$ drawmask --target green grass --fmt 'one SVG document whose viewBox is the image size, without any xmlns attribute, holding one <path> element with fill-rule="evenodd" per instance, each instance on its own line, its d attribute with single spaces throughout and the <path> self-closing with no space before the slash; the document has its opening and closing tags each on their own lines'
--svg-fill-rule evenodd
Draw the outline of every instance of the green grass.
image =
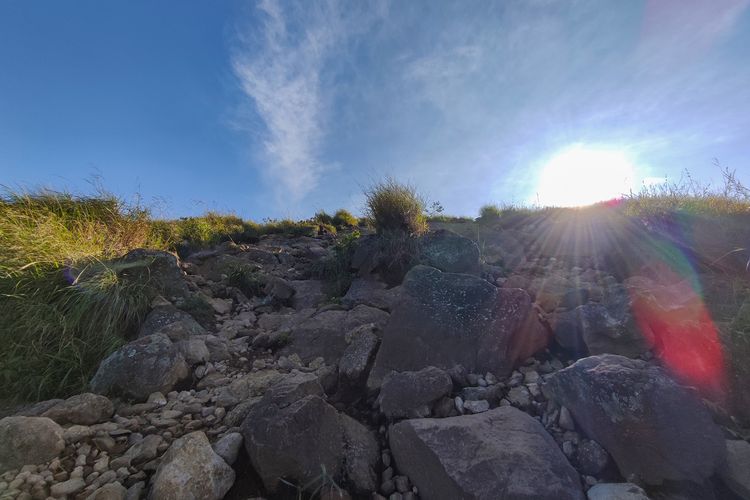
<svg viewBox="0 0 750 500">
<path fill-rule="evenodd" d="M 256 267 L 249 265 L 238 265 L 230 268 L 228 275 L 228 284 L 237 288 L 247 297 L 260 296 L 264 295 L 263 289 L 266 283 Z"/>
<path fill-rule="evenodd" d="M 414 235 L 418 235 L 427 231 L 427 224 L 425 210 L 425 202 L 413 186 L 399 183 L 392 179 L 387 179 L 373 185 L 365 192 L 367 208 L 367 216 L 372 222 L 378 233 L 398 231 Z"/>
<path fill-rule="evenodd" d="M 313 275 L 325 282 L 325 291 L 329 299 L 335 299 L 344 295 L 351 284 L 353 277 L 351 271 L 351 261 L 360 234 L 357 230 L 350 233 L 338 237 L 331 256 L 321 259 L 313 264 Z"/>
<path fill-rule="evenodd" d="M 348 211 L 344 209 L 338 209 L 335 213 L 332 219 L 332 224 L 338 228 L 352 228 L 357 227 L 359 223 L 359 219 Z"/>
</svg>

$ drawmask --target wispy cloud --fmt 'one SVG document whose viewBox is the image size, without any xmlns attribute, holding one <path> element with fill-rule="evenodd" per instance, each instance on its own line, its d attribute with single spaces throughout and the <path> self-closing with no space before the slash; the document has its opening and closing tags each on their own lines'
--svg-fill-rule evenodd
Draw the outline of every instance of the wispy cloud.
<svg viewBox="0 0 750 500">
<path fill-rule="evenodd" d="M 321 173 L 330 167 L 320 157 L 322 142 L 324 138 L 327 118 L 326 107 L 329 100 L 323 85 L 324 72 L 329 58 L 346 35 L 346 30 L 342 28 L 340 10 L 336 2 L 326 2 L 313 9 L 300 10 L 299 6 L 282 7 L 277 0 L 262 0 L 257 6 L 264 19 L 250 31 L 241 32 L 233 59 L 233 68 L 244 93 L 252 102 L 264 126 L 263 143 L 266 155 L 264 172 L 273 180 L 279 182 L 284 191 L 298 199 L 314 189 Z"/>
</svg>

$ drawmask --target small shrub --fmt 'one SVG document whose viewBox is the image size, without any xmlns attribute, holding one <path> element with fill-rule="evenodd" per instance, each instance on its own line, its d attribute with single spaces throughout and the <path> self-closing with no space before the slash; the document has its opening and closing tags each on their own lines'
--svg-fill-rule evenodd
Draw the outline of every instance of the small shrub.
<svg viewBox="0 0 750 500">
<path fill-rule="evenodd" d="M 183 300 L 175 304 L 178 308 L 189 314 L 205 329 L 211 331 L 215 330 L 215 313 L 213 307 L 203 298 L 199 294 L 194 294 Z"/>
<path fill-rule="evenodd" d="M 340 209 L 335 212 L 332 220 L 332 224 L 339 228 L 348 227 L 356 227 L 359 221 L 358 218 L 353 215 L 345 209 Z"/>
<path fill-rule="evenodd" d="M 413 235 L 423 234 L 427 229 L 424 201 L 412 186 L 401 184 L 392 179 L 388 179 L 373 186 L 365 192 L 367 203 L 367 215 L 372 221 L 378 233 L 399 231 Z"/>
<path fill-rule="evenodd" d="M 320 224 L 330 225 L 334 225 L 334 217 L 333 217 L 324 211 L 320 209 L 313 218 L 313 221 Z"/>
<path fill-rule="evenodd" d="M 265 281 L 263 277 L 255 267 L 247 265 L 239 265 L 229 270 L 228 279 L 228 284 L 237 288 L 247 297 L 260 296 L 264 295 L 263 290 L 265 285 Z"/>
<path fill-rule="evenodd" d="M 501 217 L 503 212 L 502 208 L 497 205 L 493 204 L 488 204 L 481 207 L 479 212 L 479 216 L 478 220 L 481 222 L 491 222 L 498 221 Z"/>
<path fill-rule="evenodd" d="M 347 291 L 352 282 L 351 265 L 351 260 L 360 234 L 357 230 L 351 233 L 339 238 L 333 249 L 333 254 L 314 263 L 313 266 L 313 273 L 316 277 L 325 281 L 326 292 L 330 299 L 343 296 Z"/>
</svg>

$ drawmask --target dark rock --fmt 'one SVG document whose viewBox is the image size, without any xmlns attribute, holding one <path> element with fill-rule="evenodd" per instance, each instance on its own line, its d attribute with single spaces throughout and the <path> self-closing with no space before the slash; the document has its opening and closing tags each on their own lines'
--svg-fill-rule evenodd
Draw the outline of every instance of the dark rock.
<svg viewBox="0 0 750 500">
<path fill-rule="evenodd" d="M 743 499 L 750 498 L 750 442 L 739 440 L 726 440 L 727 456 L 726 464 L 720 469 L 720 477 L 730 490 Z"/>
<path fill-rule="evenodd" d="M 364 383 L 380 342 L 379 336 L 375 333 L 380 330 L 373 324 L 367 324 L 361 326 L 350 332 L 351 342 L 344 352 L 339 363 L 339 380 L 342 387 L 356 388 Z"/>
<path fill-rule="evenodd" d="M 120 395 L 138 400 L 144 400 L 153 392 L 167 393 L 179 382 L 188 376 L 188 367 L 183 357 L 171 341 L 164 334 L 155 334 L 141 338 L 122 347 L 103 360 L 90 383 L 91 389 L 95 394 Z"/>
<path fill-rule="evenodd" d="M 107 398 L 100 395 L 89 393 L 78 394 L 63 401 L 44 412 L 42 416 L 50 418 L 59 424 L 68 424 L 91 425 L 108 420 L 114 414 L 114 407 L 111 401 Z"/>
<path fill-rule="evenodd" d="M 583 339 L 590 354 L 616 354 L 629 357 L 636 357 L 644 353 L 649 347 L 632 313 L 633 305 L 628 291 L 620 284 L 609 288 L 602 303 L 598 304 L 592 303 L 581 306 L 576 309 L 579 317 Z"/>
<path fill-rule="evenodd" d="M 506 406 L 475 415 L 435 419 L 421 419 L 405 420 L 389 428 L 389 443 L 399 470 L 408 476 L 417 487 L 421 497 L 438 500 L 470 499 L 493 500 L 498 498 L 556 500 L 571 499 L 582 500 L 584 496 L 576 472 L 568 462 L 552 438 L 536 420 L 521 411 Z"/>
<path fill-rule="evenodd" d="M 195 335 L 205 335 L 206 331 L 191 315 L 179 309 L 172 305 L 162 305 L 154 308 L 146 317 L 139 330 L 138 337 L 142 337 L 158 333 L 166 334 L 171 340 L 179 340 L 188 338 Z"/>
<path fill-rule="evenodd" d="M 587 492 L 587 496 L 588 500 L 650 500 L 645 491 L 637 485 L 630 483 L 602 483 L 592 486 Z"/>
<path fill-rule="evenodd" d="M 564 349 L 575 356 L 588 355 L 588 349 L 584 341 L 580 316 L 578 309 L 556 312 L 550 316 L 550 325 L 556 342 Z"/>
<path fill-rule="evenodd" d="M 296 291 L 290 282 L 278 277 L 272 276 L 267 279 L 264 289 L 264 293 L 279 301 L 284 302 L 289 301 L 294 295 Z"/>
<path fill-rule="evenodd" d="M 388 289 L 386 284 L 371 277 L 367 278 L 355 278 L 341 301 L 342 304 L 347 307 L 353 307 L 361 304 L 376 308 L 390 311 L 394 306 L 397 299 L 398 287 L 394 288 Z"/>
<path fill-rule="evenodd" d="M 576 459 L 579 471 L 584 474 L 589 475 L 596 476 L 605 469 L 609 461 L 609 456 L 605 449 L 594 440 L 584 440 L 578 447 L 576 453 Z"/>
<path fill-rule="evenodd" d="M 319 313 L 303 321 L 295 322 L 291 327 L 289 337 L 290 343 L 280 351 L 281 356 L 297 353 L 305 364 L 318 357 L 323 357 L 327 364 L 336 364 L 347 348 L 346 334 L 355 328 L 365 324 L 372 323 L 381 328 L 389 317 L 388 313 L 368 306 L 360 305 L 349 311 L 341 310 L 330 310 Z"/>
<path fill-rule="evenodd" d="M 445 396 L 449 395 L 453 387 L 452 380 L 446 372 L 435 367 L 427 367 L 419 371 L 413 372 L 392 372 L 384 378 L 378 400 L 381 411 L 389 418 L 407 418 L 424 417 L 429 415 L 432 404 Z"/>
<path fill-rule="evenodd" d="M 358 423 L 340 414 L 320 397 L 310 395 L 281 408 L 273 404 L 260 403 L 254 406 L 250 411 L 242 426 L 245 445 L 253 467 L 270 493 L 277 492 L 281 477 L 299 484 L 305 484 L 320 477 L 324 469 L 336 482 L 348 477 L 358 488 L 371 489 L 374 482 L 374 467 L 378 459 L 377 447 L 373 436 L 365 437 L 367 430 Z"/>
<path fill-rule="evenodd" d="M 308 308 L 313 308 L 317 307 L 322 303 L 326 301 L 326 296 L 323 290 L 323 282 L 319 280 L 295 280 L 288 282 L 294 290 L 291 302 L 291 306 L 296 310 L 300 310 Z"/>
<path fill-rule="evenodd" d="M 421 238 L 420 243 L 420 259 L 423 264 L 433 267 L 445 272 L 458 273 L 478 274 L 480 269 L 479 260 L 479 249 L 475 242 L 448 230 L 442 229 L 440 230 L 432 231 Z"/>
<path fill-rule="evenodd" d="M 585 358 L 549 377 L 543 389 L 546 395 L 570 410 L 577 424 L 589 438 L 596 440 L 610 453 L 624 477 L 636 476 L 647 484 L 659 484 L 664 480 L 702 482 L 715 472 L 725 455 L 724 442 L 720 431 L 694 392 L 678 384 L 662 369 L 642 361 L 614 355 L 602 355 Z"/>
<path fill-rule="evenodd" d="M 425 266 L 416 266 L 407 274 L 399 301 L 384 331 L 382 343 L 368 381 L 369 389 L 377 388 L 385 375 L 391 371 L 414 371 L 430 365 L 449 370 L 459 363 L 471 372 L 491 372 L 497 375 L 507 375 L 516 363 L 527 358 L 548 344 L 548 333 L 541 323 L 527 293 L 518 289 L 499 289 L 487 282 L 471 275 L 447 273 Z"/>
</svg>

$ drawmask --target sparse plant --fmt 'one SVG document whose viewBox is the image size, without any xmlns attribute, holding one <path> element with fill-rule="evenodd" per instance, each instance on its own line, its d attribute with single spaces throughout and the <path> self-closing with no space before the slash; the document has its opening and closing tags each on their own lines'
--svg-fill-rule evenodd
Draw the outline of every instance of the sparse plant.
<svg viewBox="0 0 750 500">
<path fill-rule="evenodd" d="M 175 306 L 189 314 L 202 326 L 209 331 L 215 330 L 215 320 L 213 307 L 203 298 L 198 294 L 193 294 L 185 299 L 176 303 Z"/>
<path fill-rule="evenodd" d="M 334 224 L 334 218 L 323 210 L 319 210 L 313 218 L 313 221 L 320 224 L 330 225 Z"/>
<path fill-rule="evenodd" d="M 338 498 L 342 499 L 349 498 L 349 495 L 339 486 L 331 475 L 327 471 L 325 466 L 321 464 L 321 474 L 302 485 L 295 484 L 283 478 L 279 480 L 297 491 L 297 500 L 323 498 L 330 499 L 334 499 Z"/>
<path fill-rule="evenodd" d="M 503 211 L 502 208 L 497 205 L 493 204 L 486 204 L 480 208 L 478 222 L 494 222 L 500 220 Z"/>
<path fill-rule="evenodd" d="M 326 282 L 326 291 L 329 298 L 341 297 L 345 294 L 351 284 L 352 279 L 351 268 L 351 260 L 360 234 L 357 230 L 338 238 L 331 255 L 318 261 L 313 264 L 313 274 Z"/>
<path fill-rule="evenodd" d="M 419 235 L 425 232 L 427 228 L 425 213 L 425 203 L 413 186 L 399 183 L 390 178 L 375 184 L 365 192 L 367 203 L 367 215 L 372 221 L 378 233 L 399 231 L 412 235 Z"/>
<path fill-rule="evenodd" d="M 247 297 L 260 296 L 264 295 L 263 289 L 265 285 L 265 280 L 256 267 L 248 265 L 238 265 L 231 268 L 228 275 L 228 284 L 237 288 Z"/>
<path fill-rule="evenodd" d="M 340 228 L 349 227 L 356 227 L 358 224 L 358 218 L 353 215 L 348 211 L 344 209 L 338 209 L 334 215 L 332 221 L 333 225 Z"/>
</svg>

